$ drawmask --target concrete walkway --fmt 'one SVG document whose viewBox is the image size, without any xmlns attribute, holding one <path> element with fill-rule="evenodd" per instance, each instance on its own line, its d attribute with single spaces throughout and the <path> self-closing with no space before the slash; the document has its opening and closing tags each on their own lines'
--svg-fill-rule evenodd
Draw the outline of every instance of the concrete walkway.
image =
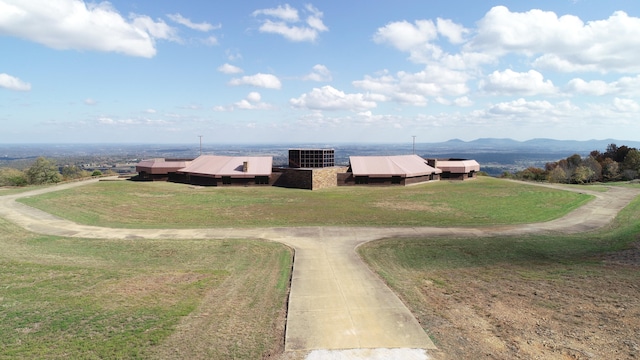
<svg viewBox="0 0 640 360">
<path fill-rule="evenodd" d="M 215 229 L 116 229 L 82 225 L 71 222 L 16 202 L 15 199 L 92 183 L 96 180 L 65 184 L 14 195 L 0 196 L 0 215 L 32 232 L 70 237 L 113 239 L 200 239 L 256 238 L 280 242 L 295 248 L 295 256 L 291 287 L 285 344 L 285 352 L 309 355 L 308 359 L 351 359 L 393 355 L 398 358 L 427 359 L 427 351 L 436 347 L 403 303 L 358 257 L 354 249 L 362 243 L 381 238 L 414 236 L 427 237 L 455 236 L 460 237 L 476 237 L 549 233 L 570 233 L 594 230 L 608 224 L 616 214 L 640 193 L 640 189 L 612 187 L 606 192 L 592 192 L 582 188 L 566 187 L 562 189 L 593 194 L 595 199 L 579 209 L 557 220 L 536 224 L 467 228 L 441 228 L 421 227 L 399 228 L 317 227 L 238 229 L 233 228 Z M 389 351 L 396 348 L 399 352 L 376 355 L 376 351 Z M 402 351 L 409 349 L 426 349 L 419 353 Z M 371 349 L 364 352 L 345 349 Z M 341 350 L 336 353 L 326 350 Z"/>
</svg>

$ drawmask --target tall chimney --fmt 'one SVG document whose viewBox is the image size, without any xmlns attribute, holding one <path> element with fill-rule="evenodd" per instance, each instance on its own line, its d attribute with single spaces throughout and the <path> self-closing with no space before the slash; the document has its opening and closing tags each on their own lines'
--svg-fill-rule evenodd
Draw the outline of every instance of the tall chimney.
<svg viewBox="0 0 640 360">
<path fill-rule="evenodd" d="M 246 173 L 247 171 L 248 173 L 248 163 L 249 162 L 245 161 L 243 163 L 243 169 L 242 171 Z"/>
</svg>

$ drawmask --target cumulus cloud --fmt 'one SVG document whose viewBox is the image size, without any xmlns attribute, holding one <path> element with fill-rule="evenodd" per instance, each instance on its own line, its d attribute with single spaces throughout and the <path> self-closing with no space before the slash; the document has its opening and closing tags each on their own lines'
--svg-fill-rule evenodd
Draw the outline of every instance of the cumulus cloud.
<svg viewBox="0 0 640 360">
<path fill-rule="evenodd" d="M 239 67 L 226 63 L 217 68 L 217 70 L 223 73 L 228 74 L 238 74 L 243 72 L 243 70 Z"/>
<path fill-rule="evenodd" d="M 308 41 L 312 42 L 316 41 L 320 33 L 330 30 L 322 21 L 323 13 L 310 4 L 306 4 L 303 11 L 307 17 L 303 23 L 300 17 L 298 10 L 287 4 L 284 6 L 279 6 L 276 8 L 260 9 L 253 12 L 252 16 L 257 17 L 261 17 L 265 16 L 270 18 L 261 20 L 260 32 L 278 34 L 291 41 L 298 42 Z"/>
<path fill-rule="evenodd" d="M 315 88 L 310 92 L 302 95 L 298 98 L 294 98 L 290 99 L 290 104 L 294 107 L 315 110 L 327 110 L 336 111 L 340 110 L 361 111 L 372 108 L 374 108 L 378 105 L 373 101 L 366 99 L 365 95 L 360 93 L 352 94 L 347 94 L 328 85 L 320 88 Z"/>
<path fill-rule="evenodd" d="M 640 72 L 640 65 L 636 60 L 640 55 L 640 18 L 630 16 L 622 11 L 617 11 L 606 19 L 584 23 L 579 17 L 571 15 L 558 16 L 553 12 L 534 9 L 526 12 L 512 12 L 504 6 L 495 6 L 478 23 L 477 36 L 467 45 L 471 48 L 502 55 L 509 53 L 518 53 L 534 58 L 533 65 L 539 68 L 565 72 L 580 71 L 613 72 Z"/>
<path fill-rule="evenodd" d="M 120 53 L 132 56 L 153 57 L 156 53 L 155 41 L 161 39 L 175 41 L 179 40 L 174 29 L 161 20 L 152 20 L 149 16 L 132 14 L 126 20 L 109 2 L 93 3 L 86 3 L 80 0 L 35 0 L 31 1 L 11 0 L 0 0 L 0 35 L 13 36 L 36 42 L 55 49 L 65 50 L 66 49 L 89 50 Z"/>
<path fill-rule="evenodd" d="M 617 94 L 631 96 L 640 96 L 640 75 L 635 77 L 623 77 L 615 81 L 608 83 L 602 80 L 594 80 L 586 81 L 580 78 L 575 78 L 569 81 L 566 87 L 566 91 L 585 95 L 600 96 L 612 94 Z"/>
<path fill-rule="evenodd" d="M 272 89 L 281 89 L 281 83 L 279 79 L 275 75 L 269 74 L 258 73 L 258 74 L 248 76 L 244 76 L 240 78 L 235 78 L 230 81 L 229 85 L 237 86 L 242 85 L 247 85 Z"/>
<path fill-rule="evenodd" d="M 454 23 L 452 20 L 447 19 L 437 18 L 436 26 L 439 34 L 447 38 L 451 43 L 455 44 L 459 44 L 465 42 L 464 36 L 470 33 L 470 30 L 459 24 Z"/>
<path fill-rule="evenodd" d="M 10 90 L 19 91 L 31 91 L 31 84 L 23 81 L 18 78 L 5 73 L 0 73 L 0 87 Z"/>
<path fill-rule="evenodd" d="M 464 97 L 461 97 L 454 99 L 453 103 L 455 106 L 462 107 L 468 107 L 473 105 L 473 101 L 472 101 L 466 96 L 462 96 Z"/>
<path fill-rule="evenodd" d="M 364 79 L 352 82 L 353 85 L 374 94 L 380 95 L 384 97 L 385 101 L 395 101 L 400 103 L 418 106 L 423 106 L 427 105 L 427 97 L 460 96 L 467 94 L 470 90 L 466 84 L 468 80 L 468 75 L 462 72 L 436 66 L 428 66 L 423 71 L 412 73 L 401 71 L 394 76 L 385 71 L 380 76 L 376 77 L 365 75 Z"/>
<path fill-rule="evenodd" d="M 613 107 L 615 111 L 624 112 L 628 112 L 635 113 L 640 112 L 640 105 L 635 100 L 629 99 L 624 99 L 618 98 L 616 97 L 613 101 Z"/>
<path fill-rule="evenodd" d="M 485 80 L 480 82 L 480 88 L 489 93 L 496 94 L 536 95 L 543 94 L 551 94 L 557 91 L 551 80 L 545 80 L 542 74 L 534 70 L 526 72 L 516 72 L 508 69 L 504 71 L 495 71 L 488 76 Z"/>
<path fill-rule="evenodd" d="M 437 38 L 437 29 L 432 20 L 416 20 L 413 24 L 406 21 L 392 22 L 378 29 L 373 38 L 376 43 L 385 43 L 395 47 L 401 51 L 408 51 L 418 46 L 423 45 Z"/>
<path fill-rule="evenodd" d="M 198 23 L 193 23 L 190 19 L 183 17 L 181 14 L 177 13 L 175 14 L 168 14 L 167 17 L 171 20 L 188 28 L 199 31 L 204 32 L 208 32 L 217 29 L 221 28 L 221 24 L 215 25 L 206 22 Z"/>
<path fill-rule="evenodd" d="M 321 82 L 327 82 L 332 80 L 332 76 L 330 71 L 325 65 L 318 64 L 313 67 L 312 72 L 303 77 L 303 80 L 307 80 Z"/>
<path fill-rule="evenodd" d="M 245 98 L 241 100 L 230 105 L 224 106 L 218 106 L 214 107 L 214 111 L 224 112 L 228 111 L 241 110 L 269 110 L 274 108 L 272 105 L 261 101 L 262 98 L 260 93 L 256 92 L 250 92 Z"/>
</svg>

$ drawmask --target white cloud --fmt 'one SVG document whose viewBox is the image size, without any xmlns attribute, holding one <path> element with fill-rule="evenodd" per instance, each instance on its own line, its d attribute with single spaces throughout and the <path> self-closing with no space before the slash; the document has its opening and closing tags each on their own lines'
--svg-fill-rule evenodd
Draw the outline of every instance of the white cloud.
<svg viewBox="0 0 640 360">
<path fill-rule="evenodd" d="M 217 68 L 217 70 L 223 73 L 228 74 L 236 74 L 244 72 L 241 68 L 227 63 L 225 63 Z"/>
<path fill-rule="evenodd" d="M 168 18 L 177 23 L 187 27 L 191 29 L 203 32 L 207 32 L 221 28 L 221 24 L 215 25 L 215 26 L 207 22 L 197 23 L 192 22 L 190 19 L 183 17 L 181 14 L 178 13 L 174 14 L 167 14 Z"/>
<path fill-rule="evenodd" d="M 379 28 L 373 38 L 376 43 L 386 43 L 391 45 L 401 51 L 408 51 L 418 46 L 423 45 L 437 38 L 437 28 L 431 20 L 418 20 L 413 24 L 406 21 L 394 22 L 389 23 L 383 27 Z"/>
<path fill-rule="evenodd" d="M 585 22 L 573 15 L 558 16 L 553 12 L 534 9 L 526 12 L 512 12 L 504 6 L 495 6 L 478 23 L 477 35 L 469 44 L 470 48 L 491 52 L 498 55 L 504 55 L 508 53 L 516 53 L 535 58 L 533 63 L 536 67 L 564 72 L 579 71 L 620 72 L 640 72 L 640 64 L 636 60 L 640 55 L 640 18 L 632 17 L 621 11 L 614 12 L 608 19 Z"/>
<path fill-rule="evenodd" d="M 304 24 L 299 24 L 301 21 L 298 10 L 287 4 L 284 6 L 279 6 L 275 8 L 255 10 L 252 14 L 255 17 L 266 16 L 275 18 L 275 21 L 270 19 L 263 19 L 259 31 L 265 33 L 279 34 L 291 41 L 298 42 L 309 41 L 314 42 L 321 33 L 329 30 L 322 21 L 323 13 L 308 3 L 305 7 L 305 13 L 308 14 Z"/>
<path fill-rule="evenodd" d="M 115 52 L 133 56 L 152 57 L 156 54 L 155 40 L 160 39 L 176 41 L 177 37 L 174 29 L 161 20 L 154 21 L 147 16 L 132 14 L 129 20 L 123 18 L 111 4 L 106 2 L 88 4 L 79 0 L 0 0 L 0 35 L 13 36 L 36 42 L 55 49 L 93 50 L 107 52 Z"/>
<path fill-rule="evenodd" d="M 389 74 L 385 71 L 381 76 L 377 77 L 365 75 L 364 79 L 352 82 L 354 86 L 368 91 L 374 94 L 383 95 L 386 101 L 395 101 L 404 104 L 408 104 L 418 106 L 423 106 L 427 105 L 427 97 L 460 96 L 467 94 L 469 90 L 466 84 L 469 76 L 465 73 L 437 66 L 427 66 L 425 70 L 415 73 L 410 73 L 402 71 L 398 72 L 395 76 Z"/>
<path fill-rule="evenodd" d="M 472 101 L 466 96 L 462 96 L 464 97 L 461 97 L 454 99 L 453 103 L 455 106 L 462 107 L 468 107 L 473 105 L 473 101 Z"/>
<path fill-rule="evenodd" d="M 144 112 L 151 114 L 155 114 L 157 111 L 155 109 L 149 108 L 150 109 L 146 109 Z"/>
<path fill-rule="evenodd" d="M 567 91 L 586 95 L 601 96 L 611 94 L 617 94 L 631 96 L 640 96 L 640 75 L 635 77 L 623 77 L 616 81 L 609 83 L 602 80 L 596 80 L 586 81 L 579 78 L 575 78 L 569 81 L 566 87 Z"/>
<path fill-rule="evenodd" d="M 261 101 L 262 98 L 260 93 L 256 92 L 250 92 L 246 97 L 246 98 L 227 106 L 215 106 L 214 109 L 215 111 L 224 112 L 238 110 L 268 110 L 273 109 L 272 105 Z"/>
<path fill-rule="evenodd" d="M 292 8 L 288 3 L 284 7 L 280 5 L 276 8 L 263 9 L 255 10 L 251 15 L 255 17 L 260 15 L 264 15 L 278 18 L 284 21 L 291 22 L 298 22 L 299 18 L 298 11 L 294 8 Z"/>
<path fill-rule="evenodd" d="M 83 101 L 85 105 L 87 105 L 92 106 L 97 104 L 97 101 L 96 100 L 91 98 L 88 98 Z"/>
<path fill-rule="evenodd" d="M 230 81 L 229 84 L 234 86 L 245 85 L 274 89 L 281 89 L 281 83 L 279 79 L 275 75 L 269 74 L 258 73 L 258 74 L 248 76 L 244 76 L 241 78 L 235 78 Z"/>
<path fill-rule="evenodd" d="M 335 111 L 340 110 L 361 111 L 378 106 L 374 101 L 367 100 L 364 95 L 359 93 L 353 94 L 347 94 L 328 85 L 321 88 L 315 88 L 310 92 L 302 95 L 298 98 L 294 98 L 290 99 L 290 103 L 293 107 L 300 108 L 304 108 L 314 110 L 331 110 Z"/>
<path fill-rule="evenodd" d="M 312 72 L 303 77 L 303 80 L 307 80 L 321 82 L 327 82 L 332 80 L 332 76 L 330 71 L 325 65 L 318 64 L 313 67 Z"/>
<path fill-rule="evenodd" d="M 448 39 L 451 43 L 455 44 L 459 44 L 464 42 L 464 36 L 470 32 L 470 30 L 461 25 L 455 23 L 451 20 L 447 19 L 437 18 L 437 27 L 438 33 L 442 35 Z"/>
<path fill-rule="evenodd" d="M 23 81 L 16 77 L 9 75 L 5 73 L 0 73 L 0 87 L 16 91 L 31 91 L 31 84 Z"/>
<path fill-rule="evenodd" d="M 218 40 L 216 36 L 211 35 L 206 38 L 201 40 L 201 41 L 203 44 L 211 46 L 218 45 Z"/>
<path fill-rule="evenodd" d="M 146 118 L 127 118 L 115 119 L 111 117 L 106 116 L 102 116 L 97 119 L 98 124 L 102 125 L 127 127 L 132 126 L 158 126 L 170 124 L 171 123 L 165 120 L 158 120 Z"/>
<path fill-rule="evenodd" d="M 480 88 L 489 93 L 496 94 L 534 95 L 545 94 L 554 94 L 557 90 L 550 79 L 545 81 L 542 74 L 534 70 L 526 72 L 516 72 L 509 69 L 503 71 L 495 71 L 487 76 L 486 80 L 480 81 Z"/>
<path fill-rule="evenodd" d="M 613 102 L 613 107 L 615 111 L 624 112 L 636 113 L 640 112 L 640 106 L 635 100 L 629 99 L 624 99 L 618 98 L 616 97 Z"/>
</svg>

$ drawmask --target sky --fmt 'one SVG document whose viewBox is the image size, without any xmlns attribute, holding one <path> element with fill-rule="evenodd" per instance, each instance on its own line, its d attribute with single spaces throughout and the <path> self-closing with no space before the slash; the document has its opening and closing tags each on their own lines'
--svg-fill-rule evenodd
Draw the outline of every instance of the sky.
<svg viewBox="0 0 640 360">
<path fill-rule="evenodd" d="M 300 1 L 120 0 L 97 2 L 74 0 L 0 0 L 0 143 L 199 143 L 219 144 L 272 143 L 398 143 L 446 141 L 450 139 L 507 138 L 522 140 L 541 138 L 581 140 L 598 139 L 640 140 L 640 3 L 636 0 L 449 1 L 405 0 Z"/>
</svg>

